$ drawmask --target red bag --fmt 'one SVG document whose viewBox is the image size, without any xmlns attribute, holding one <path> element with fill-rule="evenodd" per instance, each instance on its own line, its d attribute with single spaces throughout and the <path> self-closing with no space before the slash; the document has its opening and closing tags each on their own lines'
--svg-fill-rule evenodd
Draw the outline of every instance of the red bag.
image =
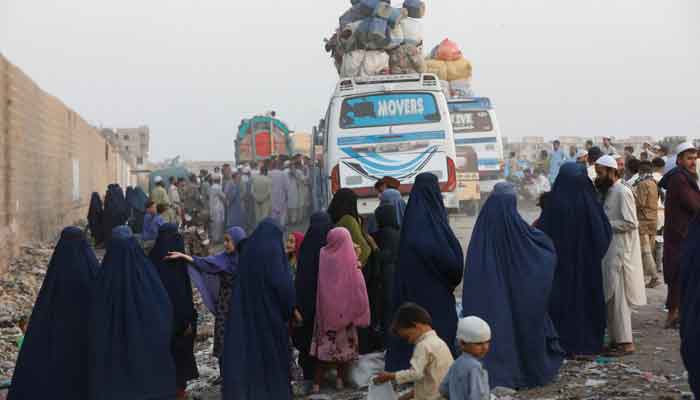
<svg viewBox="0 0 700 400">
<path fill-rule="evenodd" d="M 454 42 L 448 39 L 444 39 L 436 48 L 434 52 L 433 58 L 444 61 L 455 61 L 460 59 L 463 57 L 458 45 Z"/>
</svg>

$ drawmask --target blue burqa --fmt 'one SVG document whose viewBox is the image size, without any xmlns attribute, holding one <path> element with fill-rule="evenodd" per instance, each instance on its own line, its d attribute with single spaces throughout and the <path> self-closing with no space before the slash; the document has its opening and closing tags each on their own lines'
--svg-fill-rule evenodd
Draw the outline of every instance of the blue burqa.
<svg viewBox="0 0 700 400">
<path fill-rule="evenodd" d="M 436 175 L 424 173 L 417 176 L 412 189 L 404 218 L 399 249 L 398 267 L 395 273 L 392 314 L 405 302 L 413 302 L 425 308 L 431 315 L 435 332 L 454 350 L 457 325 L 454 291 L 462 279 L 464 257 L 458 240 L 451 229 Z M 386 360 L 386 370 L 393 371 L 407 369 L 414 347 L 393 335 L 388 342 Z"/>
<path fill-rule="evenodd" d="M 104 199 L 104 206 L 102 222 L 103 224 L 104 240 L 107 241 L 111 238 L 113 228 L 126 224 L 129 218 L 129 207 L 122 189 L 118 184 L 110 184 Z"/>
<path fill-rule="evenodd" d="M 99 194 L 96 192 L 92 192 L 87 218 L 88 222 L 88 228 L 93 238 L 96 245 L 102 244 L 104 242 L 103 215 L 103 204 Z"/>
<path fill-rule="evenodd" d="M 90 336 L 87 345 L 90 350 L 90 373 L 88 379 L 91 400 L 151 400 L 174 399 L 176 395 L 176 375 L 171 349 L 171 340 L 173 336 L 173 315 L 171 302 L 154 266 L 145 255 L 128 227 L 121 226 L 114 229 L 111 240 L 107 244 L 101 270 L 95 285 L 91 316 L 88 326 Z"/>
<path fill-rule="evenodd" d="M 696 217 L 690 225 L 687 238 L 684 244 L 681 260 L 681 318 L 680 325 L 681 347 L 681 354 L 688 373 L 688 380 L 691 388 L 696 398 L 700 396 L 700 218 Z"/>
<path fill-rule="evenodd" d="M 327 234 L 334 226 L 329 215 L 323 211 L 311 215 L 310 225 L 300 249 L 295 282 L 296 296 L 296 304 L 303 318 L 303 325 L 294 329 L 293 336 L 294 344 L 300 352 L 299 360 L 307 380 L 314 376 L 315 362 L 309 354 L 314 330 L 315 320 L 319 267 L 320 251 L 326 244 Z"/>
<path fill-rule="evenodd" d="M 235 280 L 229 316 L 226 323 L 224 351 L 223 372 L 224 381 L 222 395 L 223 400 L 278 400 L 291 399 L 289 341 L 288 325 L 296 302 L 294 286 L 283 244 L 283 231 L 277 223 L 269 218 L 262 221 L 243 247 L 238 268 L 238 279 Z"/>
<path fill-rule="evenodd" d="M 137 232 L 139 233 L 143 231 L 143 224 L 145 212 L 145 205 L 148 198 L 140 187 L 127 188 L 126 197 L 126 202 L 128 203 L 130 218 L 129 224 L 133 232 Z"/>
<path fill-rule="evenodd" d="M 394 189 L 386 189 L 382 194 L 380 200 L 380 206 L 385 205 L 391 205 L 395 208 L 396 217 L 399 227 L 402 227 L 403 220 L 405 213 L 406 207 L 406 203 L 403 199 L 401 194 L 398 190 Z"/>
<path fill-rule="evenodd" d="M 237 226 L 241 227 L 246 225 L 246 216 L 243 210 L 242 203 L 242 198 L 241 187 L 237 182 L 232 182 L 226 186 L 226 193 L 225 193 L 227 201 L 226 214 L 226 228 Z"/>
<path fill-rule="evenodd" d="M 89 333 L 85 328 L 85 321 L 88 317 L 91 300 L 91 287 L 98 268 L 98 262 L 82 231 L 75 227 L 64 228 L 47 268 L 47 272 L 35 303 L 21 350 L 16 365 L 8 399 L 13 400 L 55 399 L 60 400 L 88 400 L 88 393 L 85 378 L 89 371 L 87 348 L 84 344 L 88 341 Z"/>
<path fill-rule="evenodd" d="M 185 388 L 188 381 L 199 377 L 197 366 L 194 354 L 194 345 L 197 329 L 197 313 L 194 306 L 192 285 L 188 273 L 188 264 L 184 260 L 166 261 L 165 257 L 171 252 L 185 252 L 184 238 L 179 232 L 176 224 L 165 224 L 160 227 L 157 239 L 153 248 L 149 254 L 149 258 L 155 267 L 163 285 L 169 296 L 172 307 L 173 319 L 172 355 L 175 363 L 178 388 Z"/>
<path fill-rule="evenodd" d="M 562 365 L 564 354 L 558 344 L 558 338 L 548 313 L 549 297 L 557 261 L 553 243 L 543 232 L 529 226 L 517 212 L 517 196 L 514 186 L 509 183 L 498 183 L 485 204 L 474 227 L 468 250 L 463 283 L 463 317 L 477 316 L 483 319 L 490 325 L 492 332 L 491 348 L 483 363 L 489 374 L 491 387 L 504 387 L 516 389 L 544 386 L 552 381 Z"/>
<path fill-rule="evenodd" d="M 606 323 L 606 306 L 603 289 L 602 262 L 612 239 L 612 229 L 585 167 L 576 163 L 566 163 L 562 168 L 548 198 L 539 223 L 542 229 L 553 241 L 557 255 L 557 264 L 550 299 L 550 315 L 560 337 L 560 343 L 566 352 L 572 355 L 593 355 L 602 352 Z"/>
</svg>

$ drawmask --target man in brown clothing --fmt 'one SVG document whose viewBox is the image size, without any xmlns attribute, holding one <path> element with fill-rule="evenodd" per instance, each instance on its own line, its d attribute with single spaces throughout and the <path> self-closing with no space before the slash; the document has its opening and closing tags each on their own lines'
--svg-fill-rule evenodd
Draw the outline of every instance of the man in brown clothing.
<svg viewBox="0 0 700 400">
<path fill-rule="evenodd" d="M 637 215 L 639 222 L 639 231 L 643 265 L 645 274 L 651 278 L 646 288 L 654 288 L 659 285 L 654 254 L 657 229 L 658 205 L 659 194 L 658 190 L 658 186 L 652 174 L 653 170 L 651 161 L 643 161 L 639 163 L 638 177 L 633 183 L 633 188 L 636 200 Z"/>
<path fill-rule="evenodd" d="M 696 170 L 697 150 L 691 143 L 684 143 L 678 146 L 677 166 L 667 173 L 658 185 L 666 190 L 664 241 L 664 279 L 668 287 L 667 305 L 668 311 L 667 328 L 674 328 L 678 326 L 681 294 L 680 268 L 682 245 L 686 238 L 690 221 L 700 210 L 700 189 L 698 185 L 698 176 Z"/>
</svg>

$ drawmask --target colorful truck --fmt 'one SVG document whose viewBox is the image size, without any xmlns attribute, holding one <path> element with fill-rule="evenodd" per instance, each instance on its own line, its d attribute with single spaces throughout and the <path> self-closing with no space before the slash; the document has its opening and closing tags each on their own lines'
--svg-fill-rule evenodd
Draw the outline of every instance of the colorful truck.
<svg viewBox="0 0 700 400">
<path fill-rule="evenodd" d="M 236 160 L 238 164 L 268 159 L 272 156 L 287 155 L 292 155 L 293 151 L 293 145 L 291 136 L 291 132 L 287 124 L 277 118 L 274 112 L 268 112 L 266 115 L 253 117 L 248 119 L 243 119 L 240 123 L 235 141 L 235 146 Z"/>
</svg>

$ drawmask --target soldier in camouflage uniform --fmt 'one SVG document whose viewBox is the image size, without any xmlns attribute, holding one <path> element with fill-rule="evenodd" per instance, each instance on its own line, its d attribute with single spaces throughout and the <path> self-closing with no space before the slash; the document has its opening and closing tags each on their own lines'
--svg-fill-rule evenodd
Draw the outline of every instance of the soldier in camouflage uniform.
<svg viewBox="0 0 700 400">
<path fill-rule="evenodd" d="M 195 175 L 191 175 L 189 181 L 184 184 L 182 199 L 185 211 L 185 219 L 183 222 L 183 237 L 185 244 L 185 252 L 190 255 L 204 257 L 209 256 L 209 242 L 208 233 L 206 228 L 208 224 L 208 213 L 205 209 L 200 192 L 198 183 Z"/>
</svg>

